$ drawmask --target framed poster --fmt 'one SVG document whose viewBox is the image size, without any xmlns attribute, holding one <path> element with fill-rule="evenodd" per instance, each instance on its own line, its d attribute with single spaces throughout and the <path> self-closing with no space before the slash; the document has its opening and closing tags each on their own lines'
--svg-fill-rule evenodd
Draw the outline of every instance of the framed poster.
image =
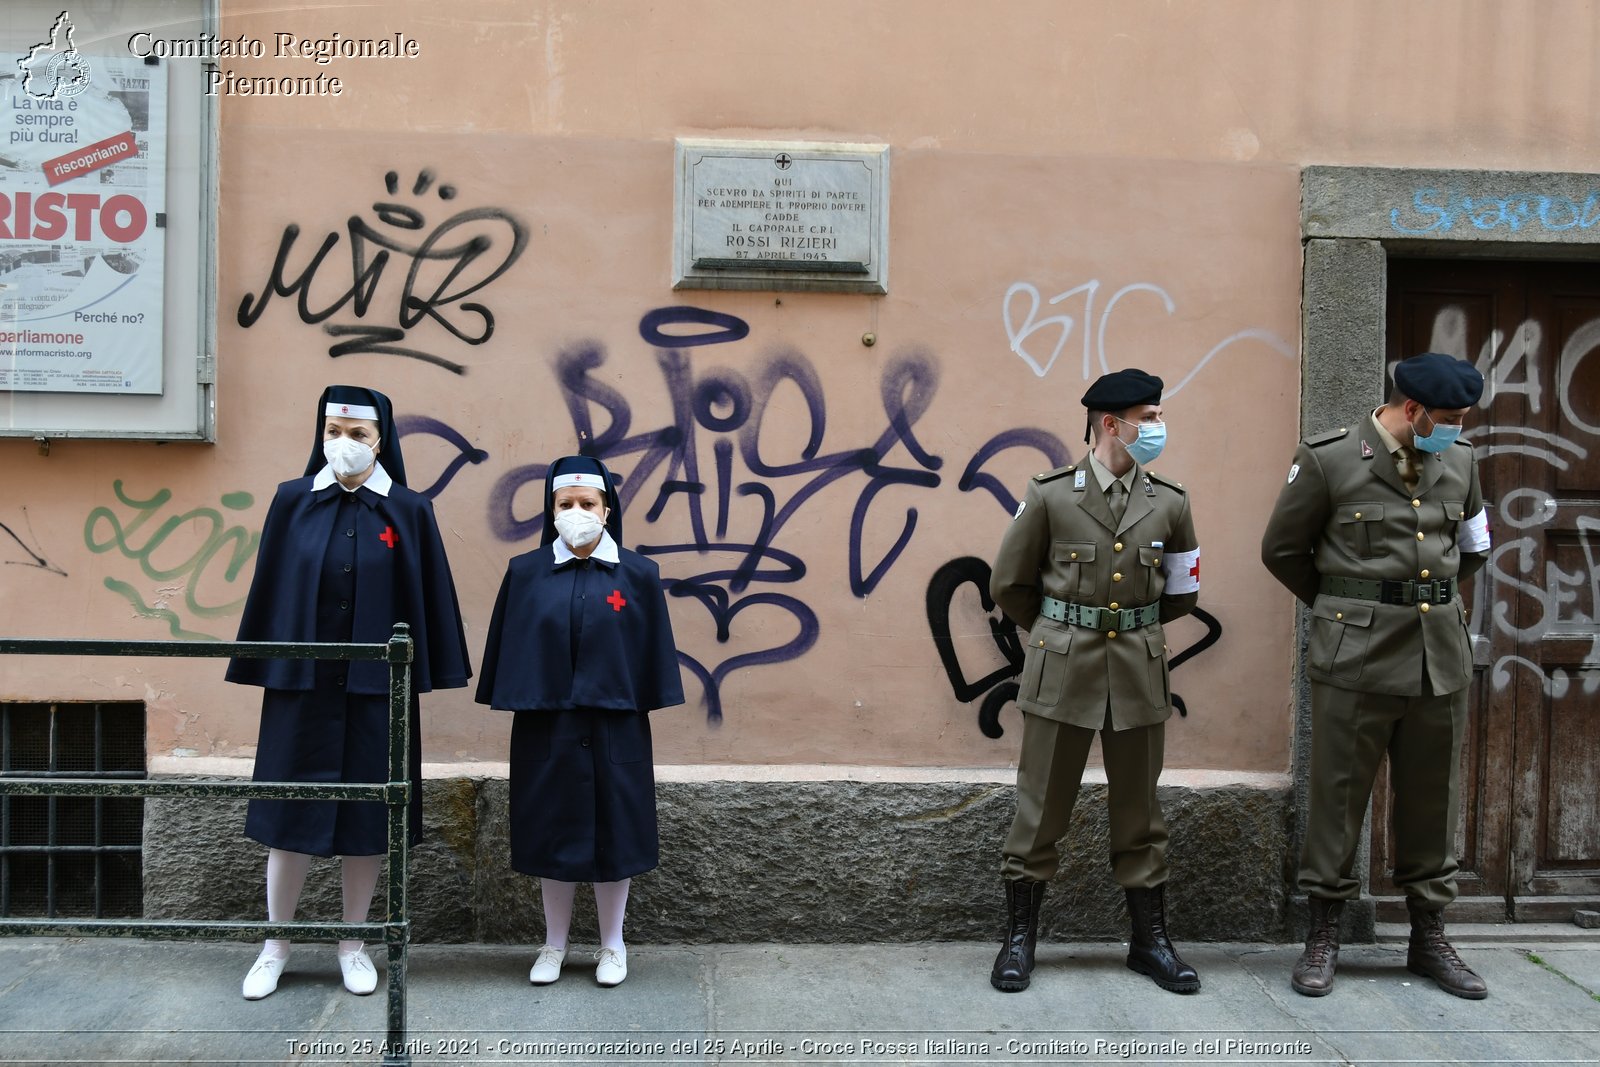
<svg viewBox="0 0 1600 1067">
<path fill-rule="evenodd" d="M 132 57 L 88 56 L 76 50 L 62 51 L 69 24 L 65 14 L 55 23 L 53 37 L 18 60 L 0 108 L 0 389 L 49 392 L 161 394 L 165 247 L 167 64 L 148 65 Z"/>
<path fill-rule="evenodd" d="M 205 93 L 206 61 L 146 58 L 129 49 L 130 36 L 156 28 L 184 37 L 215 33 L 217 14 L 211 0 L 122 0 L 118 4 L 67 7 L 58 0 L 5 0 L 5 17 L 0 19 L 0 437 L 62 438 L 67 437 L 211 441 L 215 438 L 216 100 Z"/>
</svg>

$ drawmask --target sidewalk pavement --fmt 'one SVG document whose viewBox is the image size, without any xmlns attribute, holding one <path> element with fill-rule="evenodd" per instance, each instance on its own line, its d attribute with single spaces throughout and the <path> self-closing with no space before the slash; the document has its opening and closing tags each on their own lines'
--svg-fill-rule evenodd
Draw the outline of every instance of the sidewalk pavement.
<svg viewBox="0 0 1600 1067">
<path fill-rule="evenodd" d="M 1124 967 L 1125 946 L 1113 943 L 1041 944 L 1032 988 L 1022 994 L 998 994 L 986 982 L 995 947 L 985 943 L 630 946 L 628 980 L 614 990 L 596 987 L 589 953 L 576 945 L 559 983 L 535 988 L 526 981 L 534 950 L 524 946 L 419 946 L 409 956 L 408 1034 L 415 1063 L 903 1063 L 1594 1064 L 1600 1061 L 1600 944 L 1592 940 L 1518 940 L 1512 927 L 1483 942 L 1455 928 L 1456 944 L 1491 987 L 1485 1001 L 1458 1000 L 1405 970 L 1404 944 L 1354 945 L 1343 950 L 1336 989 L 1324 999 L 1298 996 L 1287 983 L 1299 946 L 1274 944 L 1182 944 L 1180 950 L 1202 975 L 1204 989 L 1191 997 L 1168 994 Z M 332 945 L 300 943 L 275 995 L 258 1002 L 243 1001 L 239 986 L 256 953 L 254 945 L 101 939 L 0 938 L 0 1061 L 20 1063 L 376 1063 L 386 1032 L 385 986 L 368 998 L 343 991 Z"/>
</svg>

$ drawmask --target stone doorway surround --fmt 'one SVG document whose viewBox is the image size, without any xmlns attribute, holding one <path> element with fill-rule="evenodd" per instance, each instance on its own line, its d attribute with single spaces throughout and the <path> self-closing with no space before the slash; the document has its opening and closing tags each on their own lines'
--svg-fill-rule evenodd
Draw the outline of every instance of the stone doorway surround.
<svg viewBox="0 0 1600 1067">
<path fill-rule="evenodd" d="M 1307 166 L 1301 174 L 1301 239 L 1303 248 L 1301 434 L 1305 436 L 1362 418 L 1383 400 L 1388 259 L 1392 256 L 1600 260 L 1600 174 L 1327 166 Z M 1294 815 L 1290 869 L 1295 871 L 1304 830 L 1311 741 L 1310 689 L 1301 661 L 1294 669 L 1293 791 Z M 1346 912 L 1354 940 L 1372 938 L 1373 902 L 1365 896 Z M 1308 615 L 1302 607 L 1297 613 L 1297 648 L 1305 647 Z M 1357 865 L 1365 882 L 1367 831 Z M 1300 900 L 1294 910 L 1303 930 L 1304 903 Z"/>
</svg>

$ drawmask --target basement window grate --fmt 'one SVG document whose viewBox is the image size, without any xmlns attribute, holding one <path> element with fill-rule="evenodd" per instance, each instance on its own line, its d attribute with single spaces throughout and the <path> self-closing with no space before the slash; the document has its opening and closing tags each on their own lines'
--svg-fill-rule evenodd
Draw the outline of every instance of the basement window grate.
<svg viewBox="0 0 1600 1067">
<path fill-rule="evenodd" d="M 122 918 L 142 916 L 142 853 L 143 797 L 0 796 L 0 917 L 67 917 Z M 34 703 L 0 702 L 0 776 L 125 779 L 146 779 L 145 708 L 141 702 L 79 703 Z"/>
</svg>

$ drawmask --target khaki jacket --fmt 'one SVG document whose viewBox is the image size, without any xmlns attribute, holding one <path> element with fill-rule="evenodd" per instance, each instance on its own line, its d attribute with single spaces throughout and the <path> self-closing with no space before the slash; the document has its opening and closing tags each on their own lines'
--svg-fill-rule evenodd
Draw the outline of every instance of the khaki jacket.
<svg viewBox="0 0 1600 1067">
<path fill-rule="evenodd" d="M 1163 623 L 1192 611 L 1198 599 L 1198 550 L 1187 495 L 1180 485 L 1136 467 L 1132 493 L 1121 521 L 1114 523 L 1106 496 L 1086 462 L 1037 475 L 1030 481 L 1022 505 L 1007 529 L 992 568 L 990 596 L 1028 635 L 1017 703 L 1022 711 L 1093 730 L 1105 727 L 1109 702 L 1112 727 L 1118 730 L 1164 722 L 1172 711 Z M 1039 614 L 1043 595 L 1088 606 L 1132 608 L 1160 602 L 1160 620 L 1129 633 L 1110 633 L 1059 622 Z"/>
<path fill-rule="evenodd" d="M 1339 688 L 1396 695 L 1445 694 L 1464 688 L 1470 680 L 1473 657 L 1460 594 L 1445 605 L 1393 605 L 1320 593 L 1321 577 L 1410 580 L 1467 579 L 1487 561 L 1489 540 L 1476 462 L 1472 448 L 1463 441 L 1439 454 L 1424 454 L 1416 492 L 1408 492 L 1370 417 L 1357 426 L 1311 437 L 1300 444 L 1262 540 L 1261 559 L 1274 576 L 1311 608 L 1313 617 L 1306 659 L 1308 676 Z"/>
</svg>

